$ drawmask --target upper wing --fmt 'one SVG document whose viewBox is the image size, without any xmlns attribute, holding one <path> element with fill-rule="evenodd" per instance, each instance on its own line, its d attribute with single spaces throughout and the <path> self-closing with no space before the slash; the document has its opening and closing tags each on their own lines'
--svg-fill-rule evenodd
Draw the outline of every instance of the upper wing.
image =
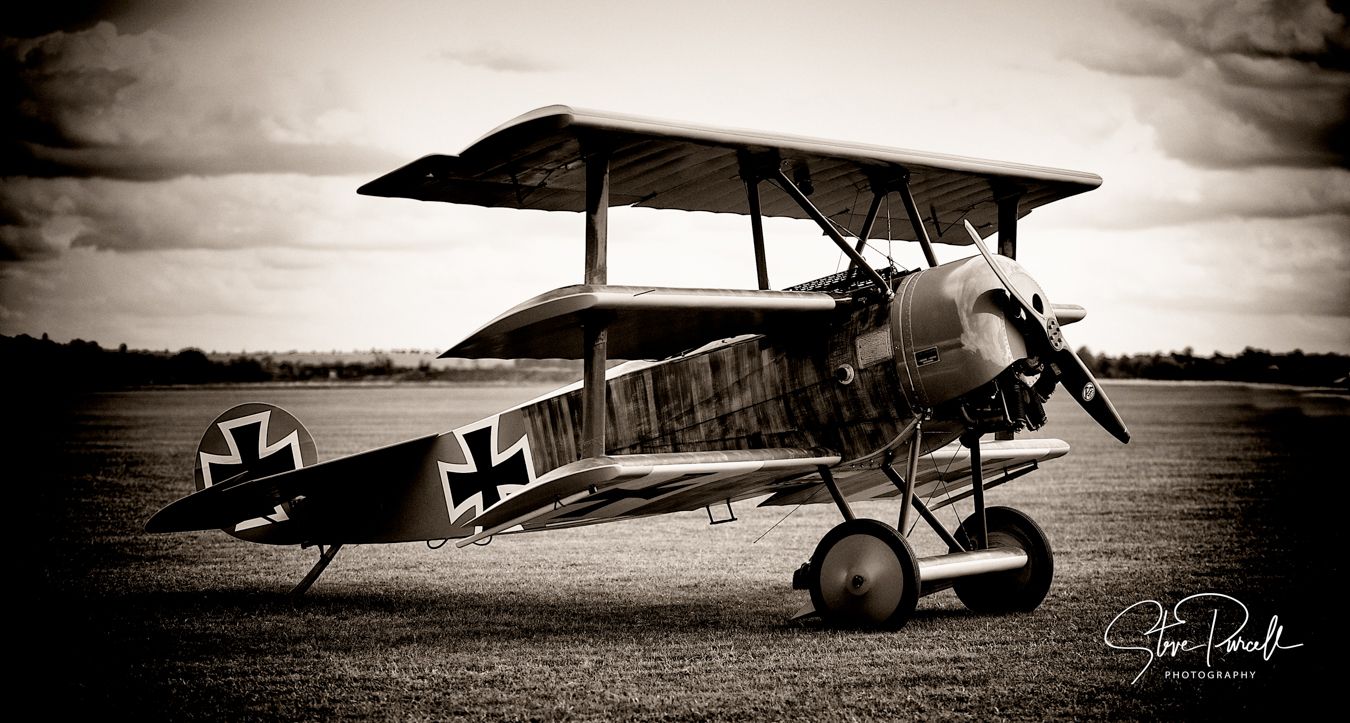
<svg viewBox="0 0 1350 723">
<path fill-rule="evenodd" d="M 762 333 L 790 324 L 797 328 L 806 320 L 827 320 L 837 301 L 827 294 L 819 292 L 575 285 L 548 292 L 508 310 L 444 353 L 442 357 L 493 358 L 582 358 L 582 335 L 577 333 L 586 315 L 601 313 L 607 317 L 609 359 L 660 359 L 698 346 L 709 340 L 749 333 Z"/>
<path fill-rule="evenodd" d="M 786 449 L 768 449 L 610 456 L 586 459 L 558 468 L 526 488 L 496 504 L 468 524 L 483 528 L 481 532 L 455 544 L 461 546 L 520 525 L 526 531 L 565 527 L 697 509 L 719 502 L 730 502 L 766 494 L 793 479 L 840 462 L 840 457 L 820 450 Z"/>
<path fill-rule="evenodd" d="M 986 235 L 998 229 L 998 198 L 1019 194 L 1019 216 L 1045 204 L 1096 188 L 1102 179 L 1090 173 L 768 133 L 683 124 L 555 106 L 535 110 L 497 128 L 455 156 L 429 155 L 360 187 L 360 194 L 500 207 L 577 211 L 585 210 L 583 143 L 607 146 L 610 154 L 610 204 L 742 214 L 750 213 L 740 164 L 751 156 L 761 163 L 788 162 L 815 180 L 811 201 L 825 214 L 845 222 L 866 210 L 873 181 L 889 182 L 907 173 L 914 198 L 937 242 L 961 245 L 972 243 L 959 224 L 967 219 Z M 761 209 L 765 216 L 808 218 L 804 211 L 784 193 L 763 193 Z M 871 234 L 876 238 L 908 238 L 912 227 L 898 206 L 888 211 L 895 224 L 878 224 Z"/>
<path fill-rule="evenodd" d="M 970 451 L 957 441 L 922 456 L 914 492 L 916 499 L 937 500 L 928 505 L 934 509 L 962 499 L 970 494 L 972 483 Z M 1068 443 L 1057 439 L 1017 439 L 981 443 L 981 467 L 986 487 L 993 486 L 1035 469 L 1038 463 L 1064 456 L 1070 449 Z M 847 499 L 856 501 L 896 497 L 901 492 L 878 468 L 838 469 L 832 471 L 841 492 Z M 822 493 L 823 483 L 819 475 L 802 477 L 793 488 L 779 491 L 764 501 L 760 506 L 785 505 L 829 501 L 831 497 Z"/>
</svg>

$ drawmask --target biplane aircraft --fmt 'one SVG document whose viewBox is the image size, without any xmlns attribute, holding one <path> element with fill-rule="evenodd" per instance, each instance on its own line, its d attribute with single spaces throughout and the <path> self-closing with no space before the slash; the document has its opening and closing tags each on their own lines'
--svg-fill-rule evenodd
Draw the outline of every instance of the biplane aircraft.
<svg viewBox="0 0 1350 723">
<path fill-rule="evenodd" d="M 456 156 L 426 156 L 360 187 L 363 195 L 584 214 L 584 283 L 546 292 L 506 311 L 445 352 L 446 357 L 582 359 L 582 381 L 461 428 L 319 463 L 312 438 L 296 418 L 274 405 L 244 404 L 212 421 L 196 452 L 196 492 L 163 507 L 146 525 L 155 532 L 216 529 L 256 543 L 317 546 L 320 558 L 295 591 L 303 594 L 344 544 L 454 540 L 461 547 L 504 533 L 545 531 L 706 508 L 711 523 L 734 519 L 732 505 L 756 497 L 767 506 L 833 502 L 843 516 L 793 577 L 794 588 L 809 590 L 812 611 L 832 624 L 898 628 L 911 615 L 920 596 L 950 587 L 973 611 L 1030 611 L 1042 603 L 1054 575 L 1050 543 L 1036 522 L 1014 508 L 985 506 L 985 489 L 1013 480 L 1070 451 L 1062 440 L 1014 438 L 1046 423 L 1043 404 L 1058 384 L 1111 435 L 1126 443 L 1130 433 L 1100 386 L 1065 341 L 1061 327 L 1084 318 L 1082 307 L 1055 304 L 1015 259 L 1018 219 L 1039 206 L 1096 188 L 1101 178 L 1086 173 L 863 145 L 680 124 L 553 106 L 522 115 L 487 134 Z M 607 208 L 633 206 L 748 215 L 758 289 L 669 288 L 606 283 Z M 763 217 L 810 218 L 850 261 L 848 269 L 786 290 L 769 288 Z M 865 243 L 880 239 L 917 242 L 927 264 L 922 269 L 874 268 L 861 256 Z M 950 552 L 918 559 L 905 537 L 915 514 L 933 528 Z M 898 525 L 854 517 L 851 501 L 898 498 Z M 968 498 L 974 513 L 949 531 L 933 510 Z M 935 243 L 975 247 L 979 254 L 940 265 L 932 251 Z M 906 213 L 894 224 L 876 224 L 883 202 L 895 195 Z M 858 218 L 857 199 L 869 200 L 856 229 L 839 219 Z M 983 237 L 996 235 L 998 256 Z"/>
</svg>

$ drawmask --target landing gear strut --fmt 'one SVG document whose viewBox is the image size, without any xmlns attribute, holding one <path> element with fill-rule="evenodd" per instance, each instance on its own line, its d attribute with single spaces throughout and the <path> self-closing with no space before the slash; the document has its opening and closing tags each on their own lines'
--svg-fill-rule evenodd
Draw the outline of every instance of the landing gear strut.
<svg viewBox="0 0 1350 723">
<path fill-rule="evenodd" d="M 904 504 L 899 520 L 904 526 L 910 506 L 933 528 L 951 552 L 918 560 L 903 533 L 880 521 L 856 518 L 829 469 L 821 468 L 821 478 L 846 521 L 826 533 L 808 563 L 794 575 L 794 587 L 809 589 L 813 611 L 828 624 L 843 627 L 901 628 L 914 611 L 919 597 L 951 587 L 966 607 L 976 613 L 1031 611 L 1042 604 L 1053 578 L 1053 558 L 1048 538 L 1036 523 L 1024 513 L 1008 507 L 985 507 L 979 436 L 971 432 L 961 439 L 971 450 L 974 513 L 950 534 L 921 500 L 913 496 L 921 432 L 916 427 L 906 476 L 901 477 L 886 459 L 881 469 L 901 491 Z"/>
</svg>

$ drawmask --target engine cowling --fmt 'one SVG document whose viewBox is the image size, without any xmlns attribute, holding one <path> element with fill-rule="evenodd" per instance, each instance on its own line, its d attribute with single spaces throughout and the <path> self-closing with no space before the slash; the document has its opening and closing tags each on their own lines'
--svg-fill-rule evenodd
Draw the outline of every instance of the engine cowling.
<svg viewBox="0 0 1350 723">
<path fill-rule="evenodd" d="M 891 308 L 890 324 L 900 382 L 912 406 L 932 408 L 984 386 L 1030 354 L 1023 334 L 1010 318 L 1005 288 L 984 259 L 976 256 L 910 274 L 901 281 Z M 1045 296 L 1036 283 L 1014 260 L 999 258 L 1003 270 L 1044 304 Z"/>
</svg>

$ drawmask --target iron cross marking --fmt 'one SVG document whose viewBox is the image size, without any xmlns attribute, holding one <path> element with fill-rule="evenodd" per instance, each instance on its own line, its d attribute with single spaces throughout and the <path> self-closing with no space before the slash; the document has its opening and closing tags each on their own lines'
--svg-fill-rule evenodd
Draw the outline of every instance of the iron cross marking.
<svg viewBox="0 0 1350 723">
<path fill-rule="evenodd" d="M 210 473 L 209 479 L 218 482 L 225 482 L 244 472 L 248 473 L 247 477 L 232 481 L 236 483 L 251 479 L 257 479 L 270 475 L 296 469 L 293 445 L 288 444 L 265 455 L 260 456 L 260 451 L 267 446 L 266 440 L 261 438 L 263 426 L 259 421 L 230 428 L 227 432 L 232 438 L 240 460 L 239 462 L 219 462 L 209 461 Z"/>
<path fill-rule="evenodd" d="M 527 485 L 530 481 L 523 449 L 519 449 L 496 466 L 492 466 L 492 427 L 485 427 L 463 434 L 463 439 L 469 453 L 473 468 L 472 472 L 451 472 L 446 475 L 452 501 L 452 507 L 457 508 L 477 494 L 482 494 L 480 511 L 485 510 L 500 501 L 499 485 Z"/>
</svg>

